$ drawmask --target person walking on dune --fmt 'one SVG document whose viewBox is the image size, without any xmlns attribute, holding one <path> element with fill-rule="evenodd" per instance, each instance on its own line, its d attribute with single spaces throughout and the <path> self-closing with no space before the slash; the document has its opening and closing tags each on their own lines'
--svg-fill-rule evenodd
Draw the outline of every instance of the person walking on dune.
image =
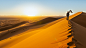
<svg viewBox="0 0 86 48">
<path fill-rule="evenodd" d="M 67 20 L 69 20 L 69 14 L 70 12 L 73 13 L 71 10 L 67 12 L 66 17 L 67 15 Z"/>
</svg>

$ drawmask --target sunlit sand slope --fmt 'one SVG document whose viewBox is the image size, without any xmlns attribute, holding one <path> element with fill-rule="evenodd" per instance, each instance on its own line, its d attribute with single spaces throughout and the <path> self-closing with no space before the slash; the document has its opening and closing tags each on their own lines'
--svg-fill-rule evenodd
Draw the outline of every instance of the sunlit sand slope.
<svg viewBox="0 0 86 48">
<path fill-rule="evenodd" d="M 67 45 L 67 43 L 72 42 L 72 40 L 73 36 L 69 36 L 72 34 L 68 32 L 71 32 L 72 29 L 70 28 L 72 27 L 70 21 L 68 24 L 68 20 L 67 22 L 66 18 L 67 17 L 60 19 L 50 23 L 43 27 L 37 30 L 30 32 L 26 32 L 28 33 L 21 34 L 21 36 L 17 36 L 11 37 L 11 40 L 10 38 L 0 41 L 0 47 L 3 48 L 67 48 L 68 46 L 72 48 L 76 46 L 74 44 L 71 46 Z M 75 14 L 70 16 L 70 20 L 71 19 L 78 15 L 82 13 L 83 12 L 79 12 Z M 41 29 L 44 28 L 46 29 Z M 50 27 L 47 27 L 48 26 Z"/>
</svg>

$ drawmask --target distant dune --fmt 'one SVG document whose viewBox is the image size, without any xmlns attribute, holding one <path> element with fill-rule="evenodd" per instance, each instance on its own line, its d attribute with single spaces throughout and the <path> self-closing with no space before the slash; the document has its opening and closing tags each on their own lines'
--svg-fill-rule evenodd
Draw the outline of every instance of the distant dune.
<svg viewBox="0 0 86 48">
<path fill-rule="evenodd" d="M 53 17 L 48 17 L 39 21 L 30 24 L 32 24 L 31 26 L 41 25 L 46 23 L 48 23 L 59 19 L 63 17 L 53 18 Z M 5 25 L 6 26 L 0 27 L 0 31 L 4 31 L 4 30 L 10 29 L 23 24 L 25 24 L 25 23 L 29 23 L 29 21 L 22 21 L 23 22 L 17 23 L 17 24 L 13 24 L 13 25 Z M 6 19 L 9 19 L 9 18 L 6 18 Z M 3 18 L 2 18 L 3 19 Z M 10 18 L 11 19 L 11 18 Z"/>
<path fill-rule="evenodd" d="M 61 19 L 59 18 L 48 17 L 46 18 L 41 20 L 33 23 L 35 25 L 40 25 L 48 23 L 56 20 Z"/>
<path fill-rule="evenodd" d="M 24 21 L 16 24 L 11 25 L 7 25 L 2 27 L 0 27 L 0 31 L 4 31 L 5 30 L 10 29 L 23 24 L 28 23 L 28 21 Z"/>
</svg>

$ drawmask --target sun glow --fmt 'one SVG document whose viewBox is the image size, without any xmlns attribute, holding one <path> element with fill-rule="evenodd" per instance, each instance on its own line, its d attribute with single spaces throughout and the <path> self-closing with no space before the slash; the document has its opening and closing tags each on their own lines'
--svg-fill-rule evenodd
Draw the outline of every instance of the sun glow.
<svg viewBox="0 0 86 48">
<path fill-rule="evenodd" d="M 23 12 L 24 12 L 25 15 L 30 16 L 36 16 L 38 14 L 38 10 L 36 8 L 32 7 L 28 7 L 26 8 L 25 8 Z"/>
</svg>

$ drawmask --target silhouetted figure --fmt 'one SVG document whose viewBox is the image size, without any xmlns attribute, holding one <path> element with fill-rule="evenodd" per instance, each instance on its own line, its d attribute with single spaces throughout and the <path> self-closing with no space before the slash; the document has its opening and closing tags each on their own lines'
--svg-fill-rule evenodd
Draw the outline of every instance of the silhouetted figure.
<svg viewBox="0 0 86 48">
<path fill-rule="evenodd" d="M 66 17 L 67 15 L 67 20 L 69 20 L 69 14 L 70 12 L 73 13 L 71 10 L 67 12 Z"/>
</svg>

